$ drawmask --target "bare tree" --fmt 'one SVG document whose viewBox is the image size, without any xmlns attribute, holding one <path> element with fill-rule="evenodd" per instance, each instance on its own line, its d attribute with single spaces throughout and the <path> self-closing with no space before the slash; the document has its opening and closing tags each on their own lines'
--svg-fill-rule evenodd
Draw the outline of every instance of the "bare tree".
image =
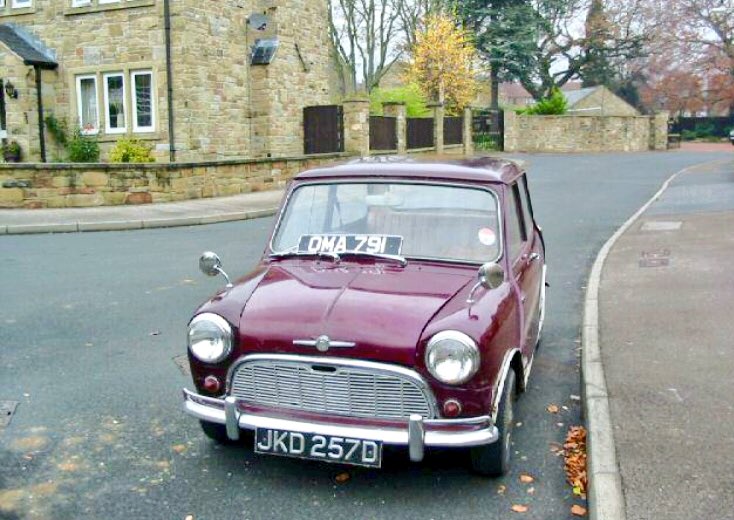
<svg viewBox="0 0 734 520">
<path fill-rule="evenodd" d="M 428 15 L 451 11 L 456 1 L 450 0 L 393 0 L 393 8 L 398 15 L 400 20 L 400 27 L 403 39 L 403 44 L 406 49 L 413 49 L 415 46 L 417 33 L 425 28 L 423 23 Z"/>
<path fill-rule="evenodd" d="M 720 66 L 722 59 L 728 62 L 729 73 L 734 77 L 734 0 L 679 0 L 670 4 L 667 10 L 669 25 L 674 30 L 670 36 L 684 43 L 688 53 L 693 53 L 704 59 L 717 59 Z"/>
<path fill-rule="evenodd" d="M 376 87 L 395 61 L 399 59 L 403 52 L 400 42 L 400 5 L 403 0 L 329 0 L 329 18 L 332 40 L 337 53 L 340 65 L 348 77 L 348 90 L 353 92 L 358 89 L 359 81 L 363 82 L 364 89 L 369 92 Z"/>
</svg>

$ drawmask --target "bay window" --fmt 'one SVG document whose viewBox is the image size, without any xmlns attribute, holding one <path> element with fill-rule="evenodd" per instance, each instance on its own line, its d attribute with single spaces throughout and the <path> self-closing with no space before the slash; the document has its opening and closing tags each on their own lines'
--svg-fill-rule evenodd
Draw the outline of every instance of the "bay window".
<svg viewBox="0 0 734 520">
<path fill-rule="evenodd" d="M 156 131 L 156 109 L 153 72 L 149 70 L 126 70 L 108 71 L 78 75 L 75 79 L 77 120 L 83 134 L 98 134 L 101 127 L 106 135 L 137 133 L 150 133 Z"/>
</svg>

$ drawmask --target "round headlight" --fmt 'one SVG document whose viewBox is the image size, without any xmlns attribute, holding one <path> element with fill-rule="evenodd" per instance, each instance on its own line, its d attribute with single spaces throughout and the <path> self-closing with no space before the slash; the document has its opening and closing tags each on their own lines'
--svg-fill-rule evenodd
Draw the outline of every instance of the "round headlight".
<svg viewBox="0 0 734 520">
<path fill-rule="evenodd" d="M 478 348 L 474 340 L 465 334 L 457 331 L 443 331 L 433 336 L 427 346 L 425 357 L 426 366 L 431 374 L 440 381 L 447 384 L 456 385 L 466 382 L 476 373 L 479 367 L 480 356 Z"/>
<path fill-rule="evenodd" d="M 201 361 L 208 363 L 216 363 L 221 361 L 231 353 L 232 347 L 232 331 L 228 322 L 218 315 L 209 313 L 203 313 L 193 318 L 189 325 L 188 338 L 188 346 L 193 355 Z"/>
</svg>

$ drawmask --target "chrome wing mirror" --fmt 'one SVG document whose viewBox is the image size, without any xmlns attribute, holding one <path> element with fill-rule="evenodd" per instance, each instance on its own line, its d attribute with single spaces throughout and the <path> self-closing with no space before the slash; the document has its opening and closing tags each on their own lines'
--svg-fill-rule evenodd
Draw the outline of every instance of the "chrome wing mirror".
<svg viewBox="0 0 734 520">
<path fill-rule="evenodd" d="M 200 256 L 199 263 L 199 268 L 206 276 L 215 276 L 220 275 L 224 277 L 226 281 L 226 287 L 229 288 L 233 287 L 229 277 L 223 269 L 221 261 L 217 254 L 213 252 L 205 252 Z"/>
<path fill-rule="evenodd" d="M 475 301 L 474 296 L 476 292 L 480 287 L 484 287 L 486 289 L 495 289 L 501 286 L 504 281 L 505 274 L 503 268 L 495 262 L 489 262 L 482 265 L 478 270 L 477 275 L 478 281 L 473 287 L 467 300 L 467 304 L 473 304 Z"/>
</svg>

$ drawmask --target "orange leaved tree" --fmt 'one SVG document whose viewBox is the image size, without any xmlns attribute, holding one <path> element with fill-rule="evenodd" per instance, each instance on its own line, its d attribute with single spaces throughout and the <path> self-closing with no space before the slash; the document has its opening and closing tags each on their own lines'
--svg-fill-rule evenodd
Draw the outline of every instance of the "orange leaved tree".
<svg viewBox="0 0 734 520">
<path fill-rule="evenodd" d="M 445 104 L 450 112 L 457 112 L 470 104 L 475 97 L 477 90 L 477 82 L 475 76 L 476 51 L 467 32 L 459 26 L 453 18 L 445 14 L 433 14 L 426 17 L 422 28 L 416 33 L 415 44 L 412 49 L 411 62 L 407 72 L 407 81 L 419 85 L 428 100 L 434 100 Z"/>
</svg>

